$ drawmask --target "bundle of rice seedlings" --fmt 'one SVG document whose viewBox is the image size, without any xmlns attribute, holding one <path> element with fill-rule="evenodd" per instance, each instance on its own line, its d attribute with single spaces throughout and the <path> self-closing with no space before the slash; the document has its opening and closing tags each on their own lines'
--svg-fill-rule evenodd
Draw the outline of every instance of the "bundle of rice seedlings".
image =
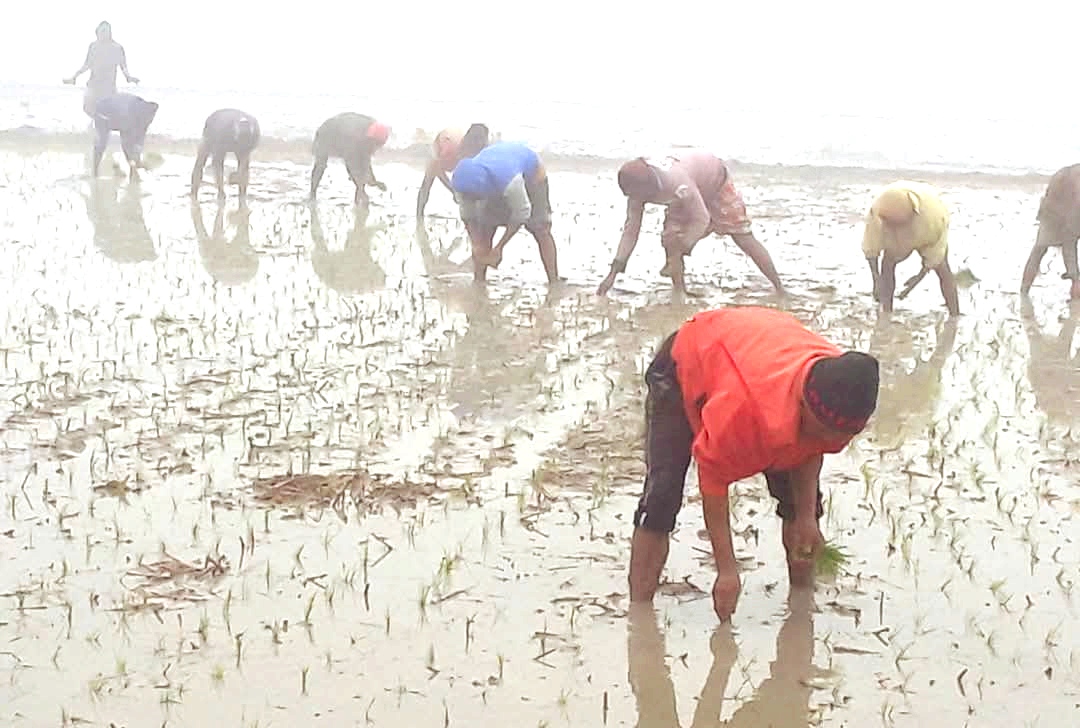
<svg viewBox="0 0 1080 728">
<path fill-rule="evenodd" d="M 820 576 L 833 577 L 837 576 L 850 559 L 850 555 L 840 546 L 831 541 L 827 541 L 816 559 L 815 568 L 816 573 Z"/>
</svg>

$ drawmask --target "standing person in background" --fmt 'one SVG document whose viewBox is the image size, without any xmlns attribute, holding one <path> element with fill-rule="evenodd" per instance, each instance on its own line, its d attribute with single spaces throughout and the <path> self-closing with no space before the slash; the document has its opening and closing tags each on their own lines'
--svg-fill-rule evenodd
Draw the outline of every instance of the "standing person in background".
<svg viewBox="0 0 1080 728">
<path fill-rule="evenodd" d="M 666 262 L 660 274 L 671 279 L 675 290 L 685 293 L 684 261 L 698 242 L 713 233 L 730 236 L 735 244 L 749 256 L 778 292 L 783 293 L 783 288 L 770 255 L 764 246 L 754 236 L 744 202 L 734 186 L 725 162 L 709 152 L 694 151 L 660 160 L 637 159 L 623 165 L 618 172 L 618 185 L 627 199 L 627 214 L 620 242 L 609 273 L 597 290 L 598 295 L 605 296 L 623 271 L 639 239 L 645 204 L 650 203 L 667 207 L 660 239 L 666 253 Z"/>
<path fill-rule="evenodd" d="M 123 46 L 113 39 L 110 24 L 103 20 L 96 28 L 97 39 L 89 45 L 83 65 L 70 77 L 64 80 L 65 84 L 74 85 L 80 75 L 89 70 L 90 74 L 83 103 L 83 110 L 89 117 L 94 118 L 97 101 L 117 93 L 116 75 L 118 69 L 122 71 L 128 83 L 138 84 L 139 80 L 131 75 L 127 67 L 126 54 Z"/>
<path fill-rule="evenodd" d="M 473 124 L 467 130 L 459 128 L 445 128 L 437 134 L 432 146 L 432 156 L 425 170 L 425 175 L 418 194 L 416 210 L 417 224 L 422 225 L 425 210 L 434 181 L 438 179 L 452 195 L 454 193 L 449 176 L 462 158 L 472 157 L 491 142 L 489 128 L 483 124 Z"/>
<path fill-rule="evenodd" d="M 372 167 L 372 155 L 385 145 L 390 135 L 390 128 L 369 116 L 351 112 L 344 112 L 328 119 L 322 123 L 315 133 L 312 150 L 315 161 L 312 173 L 309 200 L 314 203 L 317 190 L 330 158 L 341 158 L 355 187 L 354 204 L 366 204 L 370 202 L 364 186 L 371 185 L 385 192 L 387 186 L 376 179 Z"/>
</svg>

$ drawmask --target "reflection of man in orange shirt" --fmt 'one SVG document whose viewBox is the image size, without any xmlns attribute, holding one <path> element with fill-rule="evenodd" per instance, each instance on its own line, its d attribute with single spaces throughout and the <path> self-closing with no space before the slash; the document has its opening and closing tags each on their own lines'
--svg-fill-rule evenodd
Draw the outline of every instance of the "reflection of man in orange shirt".
<svg viewBox="0 0 1080 728">
<path fill-rule="evenodd" d="M 819 480 L 823 453 L 839 453 L 866 425 L 877 404 L 878 361 L 860 352 L 843 352 L 784 312 L 766 308 L 737 307 L 696 314 L 663 343 L 646 373 L 647 477 L 635 516 L 629 579 L 631 602 L 652 601 L 667 557 L 670 536 L 682 503 L 686 475 L 692 456 L 697 463 L 705 517 L 718 573 L 712 594 L 718 618 L 726 621 L 734 611 L 741 587 L 731 539 L 727 492 L 732 483 L 763 472 L 783 523 L 783 542 L 794 587 L 810 583 L 814 559 L 824 542 L 819 526 L 822 510 Z"/>
</svg>

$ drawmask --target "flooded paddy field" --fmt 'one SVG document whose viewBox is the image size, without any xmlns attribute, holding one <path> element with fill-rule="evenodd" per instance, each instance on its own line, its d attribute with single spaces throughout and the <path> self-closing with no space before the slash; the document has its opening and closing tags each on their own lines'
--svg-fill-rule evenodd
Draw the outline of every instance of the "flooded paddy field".
<svg viewBox="0 0 1080 728">
<path fill-rule="evenodd" d="M 471 285 L 465 236 L 446 191 L 436 187 L 422 233 L 411 215 L 421 172 L 409 165 L 383 164 L 378 173 L 391 189 L 358 217 L 343 168 L 331 164 L 315 214 L 303 203 L 308 167 L 284 158 L 255 164 L 249 213 L 215 203 L 209 184 L 196 206 L 185 195 L 192 159 L 172 153 L 140 182 L 86 179 L 83 151 L 0 149 L 0 237 L 7 251 L 0 328 L 0 719 L 4 725 L 459 726 L 494 720 L 528 726 L 1053 726 L 1074 724 L 1080 702 L 1080 634 L 1074 625 L 1078 554 L 1073 516 L 1080 501 L 1080 371 L 1058 255 L 1026 304 L 1014 293 L 1031 240 L 1041 183 L 963 180 L 941 185 L 954 210 L 951 260 L 969 272 L 958 321 L 946 321 L 932 277 L 879 322 L 859 249 L 860 219 L 879 180 L 868 174 L 746 171 L 736 181 L 792 295 L 782 301 L 730 243 L 707 239 L 688 262 L 688 279 L 706 298 L 679 303 L 659 276 L 658 213 L 649 213 L 637 255 L 607 301 L 593 296 L 618 240 L 624 205 L 610 173 L 557 168 L 551 178 L 563 286 L 547 289 L 533 241 L 521 234 L 485 290 Z M 656 609 L 628 609 L 626 581 L 631 517 L 642 479 L 642 373 L 654 346 L 696 309 L 735 303 L 782 306 L 842 346 L 869 349 L 882 359 L 882 393 L 872 426 L 843 454 L 825 459 L 826 533 L 852 556 L 838 576 L 789 599 L 777 521 L 759 478 L 735 486 L 732 509 L 744 589 L 733 625 L 718 628 L 709 597 L 713 571 L 692 477 Z"/>
</svg>

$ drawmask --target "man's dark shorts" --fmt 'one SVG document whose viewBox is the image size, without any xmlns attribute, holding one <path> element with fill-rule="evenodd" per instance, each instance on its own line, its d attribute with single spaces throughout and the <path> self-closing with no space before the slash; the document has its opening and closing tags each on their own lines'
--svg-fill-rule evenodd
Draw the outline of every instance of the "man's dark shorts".
<svg viewBox="0 0 1080 728">
<path fill-rule="evenodd" d="M 548 177 L 544 175 L 542 179 L 537 180 L 530 177 L 525 180 L 526 191 L 531 208 L 531 214 L 529 220 L 524 223 L 524 227 L 531 233 L 542 231 L 552 223 L 552 209 L 550 201 Z M 481 209 L 479 220 L 481 225 L 492 229 L 506 226 L 510 219 L 510 210 L 501 198 L 492 200 L 486 200 Z"/>
<path fill-rule="evenodd" d="M 668 534 L 674 530 L 677 516 L 683 504 L 685 482 L 691 459 L 693 432 L 685 413 L 682 392 L 676 376 L 676 366 L 671 354 L 677 331 L 662 343 L 645 374 L 647 390 L 645 405 L 646 432 L 645 455 L 647 472 L 643 490 L 634 517 L 634 526 Z M 776 514 L 786 521 L 793 520 L 795 515 L 789 475 L 785 472 L 765 471 L 769 494 L 777 500 Z M 824 515 L 820 488 L 817 495 L 817 517 Z"/>
</svg>

